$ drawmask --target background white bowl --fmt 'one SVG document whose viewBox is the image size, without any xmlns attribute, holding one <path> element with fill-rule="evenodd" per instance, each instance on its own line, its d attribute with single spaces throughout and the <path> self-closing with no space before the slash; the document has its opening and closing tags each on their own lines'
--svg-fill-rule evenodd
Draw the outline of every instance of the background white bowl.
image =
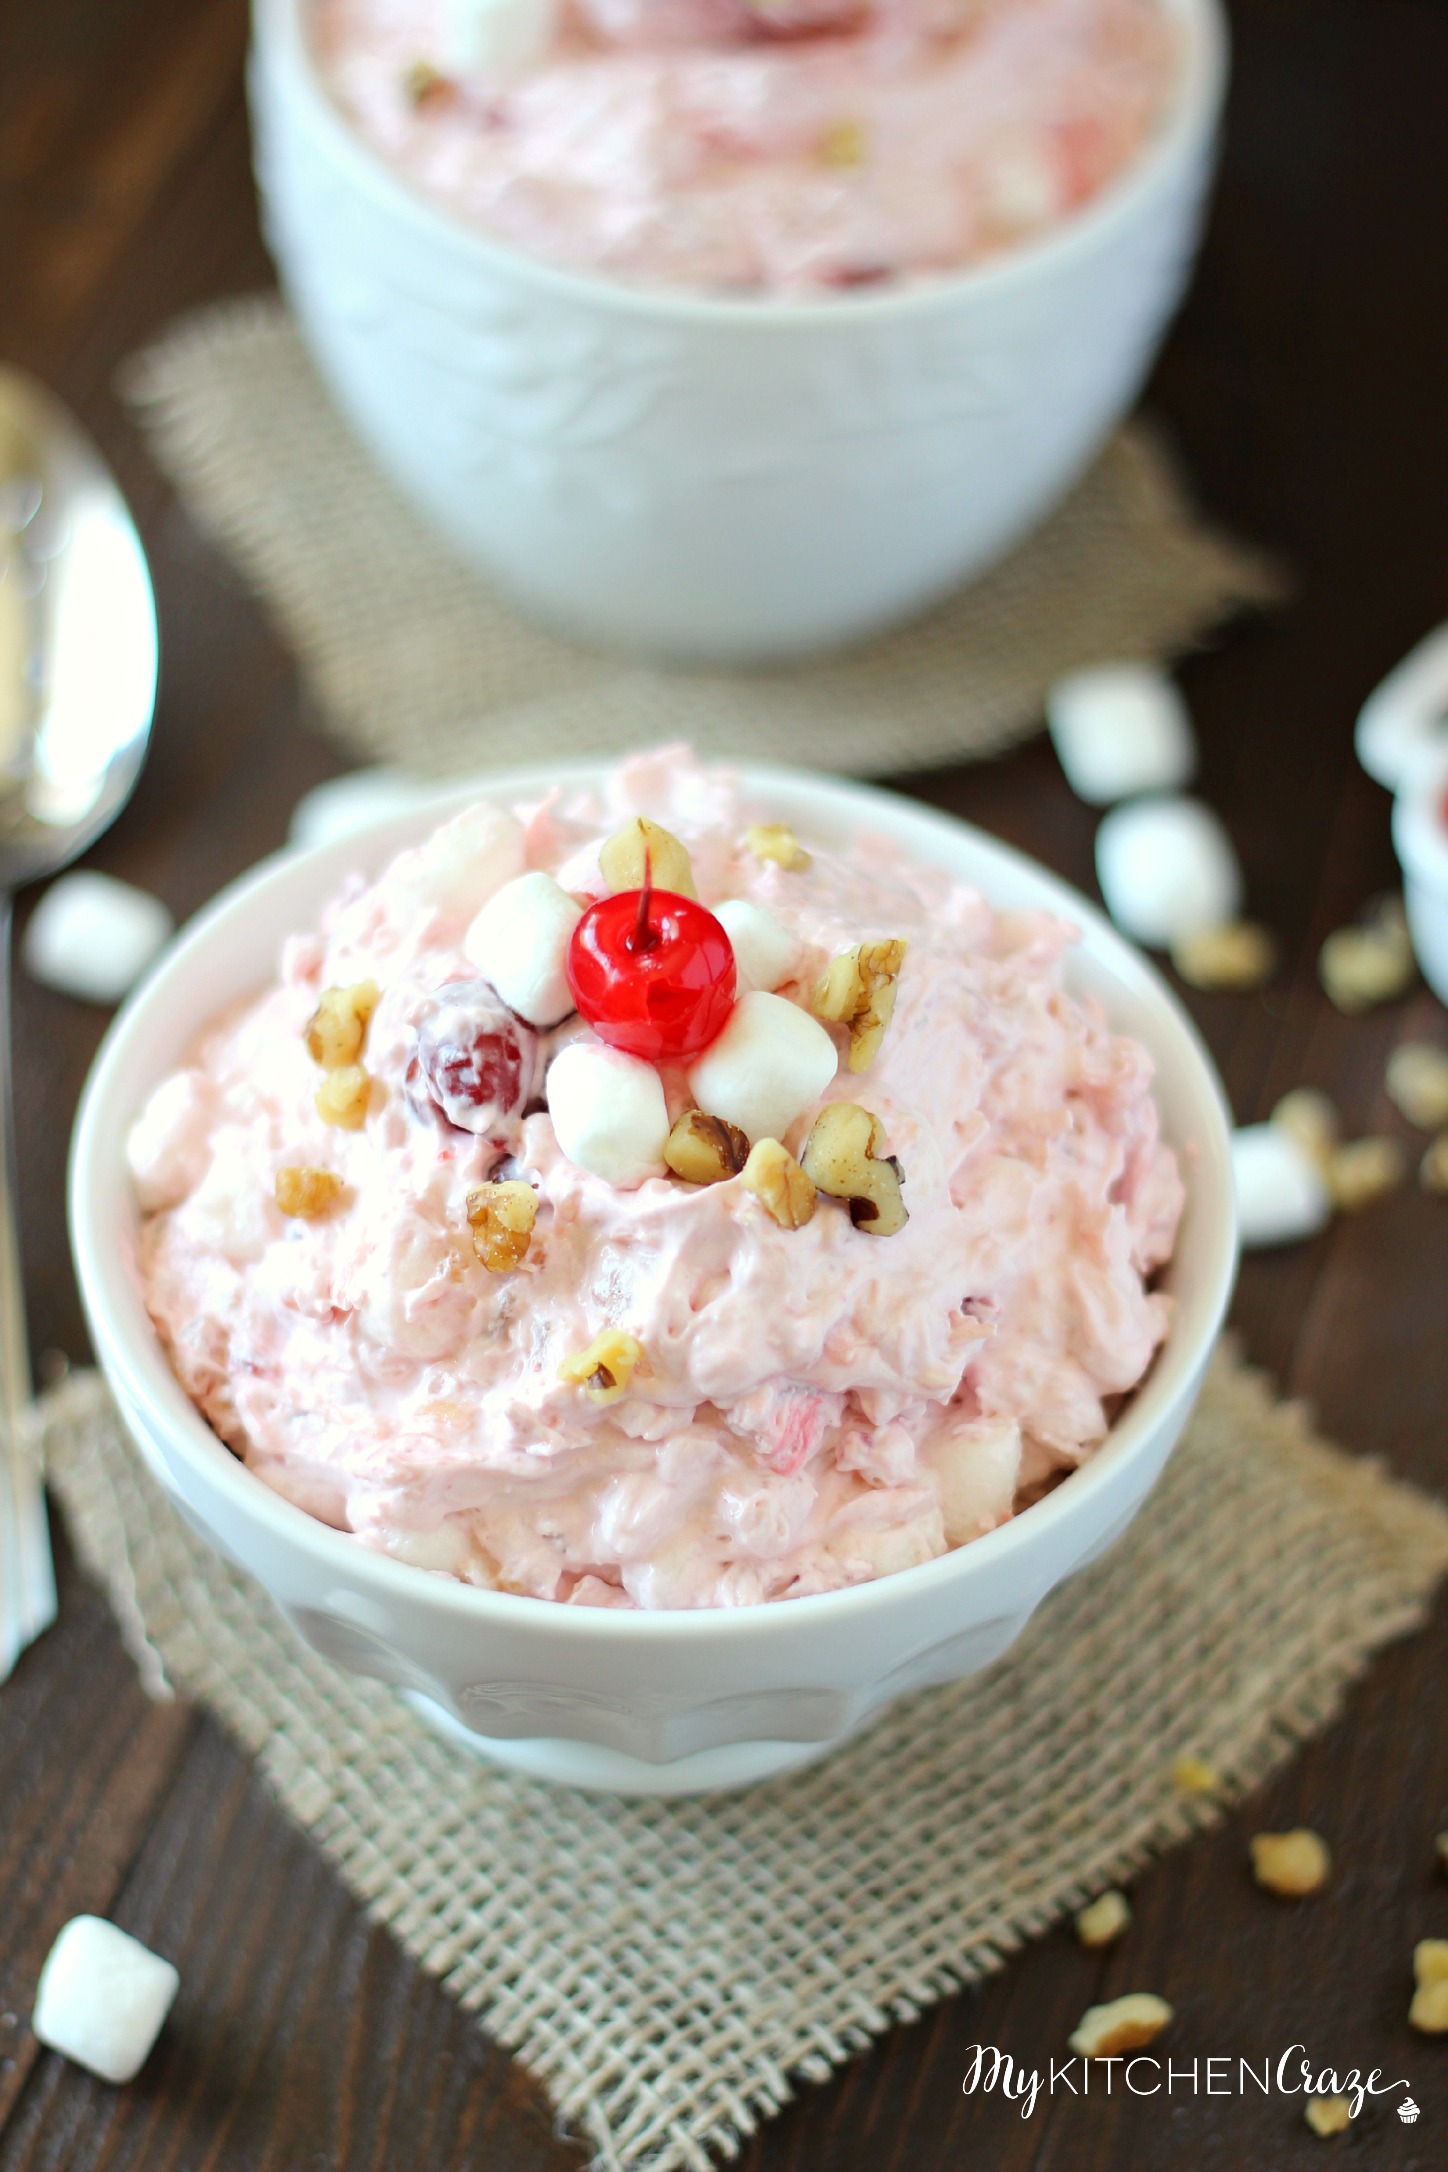
<svg viewBox="0 0 1448 2172">
<path fill-rule="evenodd" d="M 1084 931 L 1069 972 L 1076 988 L 1099 993 L 1115 1025 L 1140 1037 L 1155 1057 L 1164 1130 L 1184 1158 L 1189 1200 L 1168 1282 L 1177 1303 L 1172 1328 L 1151 1374 L 1089 1464 L 1002 1529 L 933 1562 L 839 1593 L 732 1611 L 615 1613 L 472 1589 L 395 1562 L 318 1523 L 253 1477 L 214 1436 L 175 1380 L 144 1308 L 134 1268 L 136 1214 L 124 1160 L 125 1133 L 152 1086 L 180 1060 L 202 1024 L 232 997 L 267 984 L 284 935 L 308 925 L 353 866 L 377 872 L 397 849 L 469 799 L 535 797 L 551 782 L 597 777 L 598 764 L 500 775 L 337 844 L 274 858 L 228 889 L 191 925 L 111 1026 L 81 1103 L 71 1160 L 71 1227 L 80 1284 L 98 1356 L 145 1462 L 192 1527 L 266 1586 L 305 1638 L 328 1658 L 417 1692 L 501 1760 L 551 1778 L 648 1794 L 743 1784 L 819 1755 L 900 1693 L 974 1673 L 1007 1648 L 1047 1591 L 1106 1547 L 1132 1518 L 1164 1465 L 1194 1401 L 1229 1298 L 1236 1256 L 1227 1110 L 1211 1063 L 1187 1017 L 1152 968 L 1073 890 L 1016 852 L 950 818 L 873 789 L 782 770 L 746 771 L 762 810 L 813 837 L 843 840 L 865 826 L 978 886 L 1001 907 L 1044 907 L 1072 917 Z"/>
<path fill-rule="evenodd" d="M 320 85 L 303 36 L 307 0 L 255 0 L 251 91 L 256 167 L 269 243 L 316 364 L 359 435 L 407 495 L 483 567 L 545 618 L 596 639 L 666 656 L 745 662 L 852 641 L 921 609 L 1001 554 L 1063 494 L 1136 394 L 1184 282 L 1195 246 L 1225 79 L 1226 40 L 1219 0 L 1162 0 L 1181 24 L 1185 51 L 1177 101 L 1156 139 L 1117 183 L 1042 239 L 980 269 L 914 287 L 819 301 L 730 300 L 625 286 L 551 267 L 499 246 L 400 179 L 353 134 Z"/>
</svg>

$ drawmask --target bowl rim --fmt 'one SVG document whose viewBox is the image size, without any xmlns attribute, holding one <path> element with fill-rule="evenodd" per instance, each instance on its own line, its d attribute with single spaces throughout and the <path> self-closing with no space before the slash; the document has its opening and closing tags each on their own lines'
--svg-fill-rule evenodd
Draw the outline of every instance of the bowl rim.
<svg viewBox="0 0 1448 2172">
<path fill-rule="evenodd" d="M 732 296 L 617 280 L 551 262 L 500 241 L 385 161 L 350 123 L 326 87 L 301 18 L 314 0 L 253 0 L 252 83 L 279 56 L 290 68 L 286 91 L 301 102 L 311 129 L 323 139 L 332 158 L 376 205 L 478 266 L 532 283 L 555 299 L 629 316 L 770 333 L 826 325 L 869 326 L 1007 292 L 1089 251 L 1133 219 L 1138 208 L 1179 165 L 1189 164 L 1217 128 L 1228 76 L 1230 36 L 1222 0 L 1157 0 L 1184 28 L 1184 43 L 1174 101 L 1153 135 L 1128 165 L 1083 206 L 1053 223 L 1044 233 L 980 264 L 889 287 L 805 300 L 784 296 Z"/>
<path fill-rule="evenodd" d="M 170 984 L 217 933 L 249 913 L 258 895 L 305 870 L 336 887 L 364 854 L 375 867 L 460 809 L 488 797 L 513 805 L 550 787 L 595 783 L 614 766 L 614 757 L 532 765 L 476 776 L 332 843 L 275 852 L 226 886 L 187 924 L 114 1018 L 97 1052 L 81 1096 L 71 1142 L 68 1197 L 71 1244 L 83 1305 L 102 1369 L 136 1408 L 246 1521 L 267 1525 L 275 1541 L 308 1553 L 337 1583 L 371 1585 L 381 1597 L 432 1605 L 466 1623 L 538 1630 L 553 1636 L 669 1637 L 708 1642 L 720 1636 L 788 1634 L 788 1623 L 886 1606 L 1048 1545 L 1050 1533 L 1075 1519 L 1122 1465 L 1145 1451 L 1182 1396 L 1191 1393 L 1220 1331 L 1237 1272 L 1237 1226 L 1230 1174 L 1231 1115 L 1215 1065 L 1192 1020 L 1156 968 L 1078 891 L 1035 859 L 959 818 L 877 786 L 770 762 L 730 765 L 748 788 L 806 790 L 864 825 L 884 807 L 894 818 L 909 817 L 927 851 L 930 836 L 958 847 L 962 831 L 985 861 L 1039 889 L 1043 908 L 1059 912 L 1104 946 L 1114 976 L 1149 999 L 1191 1073 L 1204 1124 L 1188 1194 L 1215 1237 L 1196 1303 L 1198 1326 L 1190 1345 L 1174 1324 L 1123 1414 L 1088 1460 L 1049 1494 L 996 1529 L 924 1563 L 835 1591 L 735 1608 L 625 1610 L 574 1607 L 551 1600 L 469 1586 L 379 1553 L 315 1518 L 258 1479 L 213 1432 L 171 1371 L 114 1227 L 99 1210 L 106 1193 L 105 1130 L 116 1098 L 115 1077 L 165 1005 Z"/>
</svg>

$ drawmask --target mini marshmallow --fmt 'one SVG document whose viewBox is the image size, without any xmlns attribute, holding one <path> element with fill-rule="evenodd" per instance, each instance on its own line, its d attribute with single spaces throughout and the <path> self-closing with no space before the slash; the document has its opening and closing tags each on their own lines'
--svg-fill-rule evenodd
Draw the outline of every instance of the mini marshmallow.
<svg viewBox="0 0 1448 2172">
<path fill-rule="evenodd" d="M 531 871 L 505 884 L 486 904 L 469 926 L 464 942 L 465 953 L 514 1013 L 539 1029 L 556 1025 L 576 1008 L 565 970 L 570 940 L 583 912 L 578 903 L 547 872 Z"/>
<path fill-rule="evenodd" d="M 803 947 L 798 938 L 766 909 L 746 899 L 728 899 L 712 909 L 728 935 L 735 957 L 738 989 L 742 993 L 752 989 L 771 991 L 791 977 L 799 965 Z"/>
<path fill-rule="evenodd" d="M 416 846 L 402 853 L 386 872 L 379 886 L 398 920 L 415 922 L 420 930 L 431 914 L 444 913 L 466 925 L 504 885 L 522 873 L 526 865 L 525 837 L 522 823 L 510 812 L 485 801 L 466 808 Z"/>
<path fill-rule="evenodd" d="M 547 1074 L 546 1091 L 549 1110 L 560 1151 L 578 1167 L 622 1190 L 632 1189 L 665 1170 L 663 1155 L 671 1126 L 661 1079 L 652 1065 L 592 1039 L 569 1043 L 554 1059 Z"/>
<path fill-rule="evenodd" d="M 1127 934 L 1150 947 L 1165 948 L 1183 937 L 1233 921 L 1239 916 L 1243 881 L 1234 848 L 1217 816 L 1198 800 L 1174 795 L 1153 795 L 1113 809 L 1099 824 L 1095 849 L 1098 880 L 1110 915 Z"/>
<path fill-rule="evenodd" d="M 395 768 L 381 766 L 357 770 L 331 779 L 303 795 L 294 806 L 289 828 L 289 842 L 300 848 L 332 843 L 389 818 L 406 813 L 433 789 Z"/>
<path fill-rule="evenodd" d="M 32 2019 L 33 2032 L 41 2042 L 114 2084 L 131 2081 L 147 2058 L 179 1989 L 179 1971 L 113 1924 L 94 1916 L 81 1914 L 62 1928 L 41 1971 Z"/>
<path fill-rule="evenodd" d="M 1196 771 L 1196 745 L 1186 705 L 1174 682 L 1158 669 L 1142 664 L 1122 663 L 1082 670 L 1056 682 L 1047 695 L 1047 720 L 1056 752 L 1073 791 L 1088 804 L 1101 806 L 1146 792 L 1175 790 L 1190 782 Z"/>
<path fill-rule="evenodd" d="M 558 0 L 445 0 L 442 59 L 449 72 L 481 73 L 496 81 L 513 81 L 535 67 L 545 56 L 555 35 L 559 11 Z"/>
<path fill-rule="evenodd" d="M 1355 748 L 1362 767 L 1377 781 L 1395 792 L 1402 789 L 1448 745 L 1448 627 L 1445 623 L 1419 643 L 1372 693 L 1360 712 L 1355 732 Z"/>
<path fill-rule="evenodd" d="M 1295 1242 L 1319 1232 L 1331 1218 L 1331 1203 L 1322 1171 L 1295 1136 L 1279 1123 L 1267 1122 L 1236 1130 L 1232 1142 L 1232 1164 L 1241 1242 L 1244 1248 L 1260 1248 Z"/>
<path fill-rule="evenodd" d="M 796 1004 L 766 991 L 750 990 L 741 997 L 722 1032 L 687 1074 L 699 1108 L 741 1128 L 752 1143 L 766 1137 L 782 1140 L 791 1123 L 817 1100 L 836 1075 L 838 1059 L 834 1041 L 818 1021 Z"/>
<path fill-rule="evenodd" d="M 102 873 L 82 869 L 59 878 L 42 896 L 27 926 L 21 951 L 26 969 L 36 981 L 85 1001 L 106 1005 L 118 1003 L 151 964 L 174 932 L 174 922 L 163 902 L 148 893 Z"/>
</svg>

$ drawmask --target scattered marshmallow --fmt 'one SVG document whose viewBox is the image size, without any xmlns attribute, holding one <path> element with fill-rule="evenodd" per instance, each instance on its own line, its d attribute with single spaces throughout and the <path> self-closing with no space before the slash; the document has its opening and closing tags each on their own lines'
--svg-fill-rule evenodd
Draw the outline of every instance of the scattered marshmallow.
<svg viewBox="0 0 1448 2172">
<path fill-rule="evenodd" d="M 549 1067 L 546 1084 L 548 1106 L 560 1150 L 574 1165 L 620 1189 L 633 1189 L 651 1176 L 665 1174 L 664 1149 L 671 1129 L 661 1077 L 651 1064 L 595 1041 L 581 1040 L 562 1048 Z"/>
<path fill-rule="evenodd" d="M 310 847 L 333 843 L 391 817 L 407 813 L 434 789 L 394 767 L 373 767 L 353 771 L 327 781 L 303 795 L 293 808 L 288 839 L 296 847 Z"/>
<path fill-rule="evenodd" d="M 1354 734 L 1358 760 L 1369 775 L 1392 791 L 1398 791 L 1448 744 L 1448 627 L 1447 623 L 1426 637 L 1380 684 L 1362 708 Z"/>
<path fill-rule="evenodd" d="M 1196 770 L 1196 746 L 1188 712 L 1177 685 L 1162 672 L 1146 664 L 1120 663 L 1083 670 L 1058 681 L 1047 694 L 1048 727 L 1066 778 L 1077 796 L 1097 807 L 1147 792 L 1174 791 L 1191 782 Z"/>
<path fill-rule="evenodd" d="M 420 932 L 429 915 L 443 913 L 466 926 L 499 889 L 524 871 L 526 864 L 524 825 L 510 811 L 481 800 L 438 827 L 418 845 L 400 854 L 387 870 L 379 885 L 397 919 L 416 923 Z"/>
<path fill-rule="evenodd" d="M 554 38 L 559 11 L 558 0 L 445 0 L 442 59 L 449 71 L 460 73 L 481 73 L 496 81 L 513 81 L 530 71 L 544 58 Z"/>
<path fill-rule="evenodd" d="M 40 1975 L 31 2024 L 39 2041 L 114 2084 L 131 2081 L 150 2053 L 179 1988 L 179 1972 L 132 1937 L 102 1918 L 83 1914 L 69 1921 L 57 1937 Z"/>
<path fill-rule="evenodd" d="M 96 871 L 82 870 L 60 877 L 42 896 L 27 926 L 21 951 L 26 969 L 36 981 L 85 1001 L 100 1004 L 118 1003 L 151 964 L 174 932 L 174 922 L 163 902 L 143 890 Z"/>
<path fill-rule="evenodd" d="M 712 909 L 728 935 L 735 955 L 738 990 L 742 993 L 751 989 L 773 991 L 793 975 L 799 965 L 803 947 L 796 935 L 763 907 L 748 900 L 730 898 Z"/>
<path fill-rule="evenodd" d="M 1239 863 L 1227 833 L 1214 813 L 1195 798 L 1156 794 L 1113 809 L 1101 822 L 1096 837 L 1096 864 L 1099 883 L 1111 916 L 1125 932 L 1148 947 L 1165 948 L 1187 936 L 1236 920 L 1241 906 L 1242 880 Z"/>
<path fill-rule="evenodd" d="M 722 1032 L 687 1074 L 699 1108 L 739 1127 L 752 1142 L 765 1137 L 782 1140 L 791 1123 L 817 1100 L 837 1073 L 836 1044 L 823 1026 L 801 1007 L 767 991 L 751 990 L 742 995 Z"/>
<path fill-rule="evenodd" d="M 548 873 L 532 870 L 504 884 L 471 922 L 464 941 L 465 953 L 514 1013 L 539 1029 L 556 1025 L 576 1008 L 565 970 L 571 937 L 582 915 L 582 907 Z"/>
<path fill-rule="evenodd" d="M 1236 1130 L 1232 1142 L 1232 1165 L 1241 1243 L 1246 1250 L 1296 1242 L 1320 1231 L 1331 1218 L 1331 1199 L 1322 1169 L 1296 1136 L 1281 1123 L 1267 1122 Z"/>
</svg>

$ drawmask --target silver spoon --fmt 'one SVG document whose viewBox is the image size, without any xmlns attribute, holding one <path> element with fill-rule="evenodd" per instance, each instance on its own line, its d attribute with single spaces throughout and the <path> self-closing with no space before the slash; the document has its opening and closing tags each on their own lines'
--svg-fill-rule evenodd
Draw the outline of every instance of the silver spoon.
<svg viewBox="0 0 1448 2172">
<path fill-rule="evenodd" d="M 3 1157 L 0 1161 L 0 1682 L 21 1652 L 55 1617 L 55 1587 L 39 1473 L 26 1451 L 23 1418 L 31 1397 L 22 1277 L 15 1214 L 15 1154 L 9 1020 L 9 952 L 14 891 L 61 869 L 101 835 L 127 800 L 144 759 L 154 709 L 158 654 L 154 600 L 145 556 L 121 493 L 97 451 L 59 400 L 23 373 L 0 366 L 0 1092 Z"/>
</svg>

